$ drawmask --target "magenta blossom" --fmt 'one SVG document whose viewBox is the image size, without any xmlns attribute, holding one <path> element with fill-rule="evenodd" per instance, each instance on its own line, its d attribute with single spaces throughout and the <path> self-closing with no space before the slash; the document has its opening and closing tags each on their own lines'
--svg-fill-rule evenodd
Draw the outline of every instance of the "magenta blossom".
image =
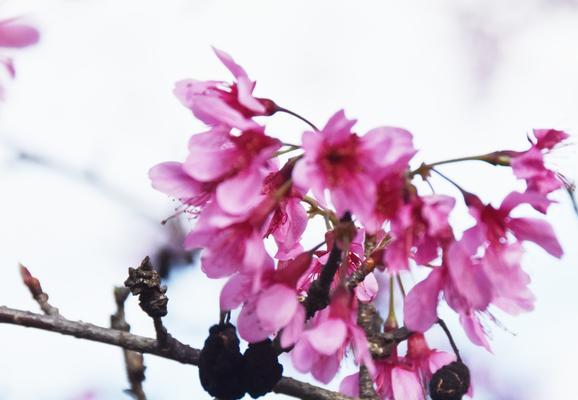
<svg viewBox="0 0 578 400">
<path fill-rule="evenodd" d="M 201 258 L 201 268 L 209 278 L 220 278 L 229 276 L 239 271 L 258 274 L 273 265 L 273 261 L 265 249 L 263 241 L 268 213 L 274 209 L 276 203 L 268 198 L 246 216 L 237 216 L 229 214 L 220 209 L 216 202 L 209 203 L 204 209 L 197 221 L 194 230 L 189 233 L 184 241 L 186 249 L 204 248 Z"/>
<path fill-rule="evenodd" d="M 311 322 L 311 327 L 301 334 L 294 348 L 291 352 L 291 356 L 294 367 L 302 373 L 311 372 L 316 379 L 324 383 L 330 382 L 339 369 L 340 363 L 348 347 L 352 345 L 356 363 L 366 365 L 371 374 L 375 372 L 374 364 L 368 349 L 368 343 L 364 331 L 357 324 L 357 313 L 352 297 L 346 289 L 338 289 L 333 295 L 331 306 L 317 313 Z"/>
<path fill-rule="evenodd" d="M 528 191 L 547 194 L 562 187 L 563 183 L 560 176 L 544 165 L 544 155 L 551 151 L 555 147 L 570 136 L 565 132 L 552 129 L 535 129 L 534 134 L 536 141 L 529 150 L 522 152 L 511 152 L 511 166 L 516 177 L 526 181 Z M 538 208 L 539 211 L 545 212 L 547 208 Z"/>
<path fill-rule="evenodd" d="M 449 216 L 455 204 L 455 198 L 443 195 L 421 196 L 413 195 L 410 201 L 400 208 L 391 222 L 391 231 L 393 235 L 393 240 L 386 250 L 384 261 L 387 268 L 390 272 L 395 272 L 409 269 L 409 258 L 413 258 L 417 264 L 423 265 L 430 262 L 439 256 L 439 246 L 446 241 L 453 238 L 453 233 L 448 221 Z"/>
<path fill-rule="evenodd" d="M 392 355 L 386 359 L 375 362 L 376 372 L 373 378 L 377 392 L 382 400 L 425 400 L 425 395 L 428 383 L 435 372 L 442 367 L 454 361 L 456 357 L 452 354 L 429 348 L 423 335 L 415 332 L 408 340 L 408 350 L 405 357 L 397 357 L 397 349 L 392 350 Z M 345 377 L 340 386 L 340 392 L 353 397 L 359 397 L 359 373 Z"/>
<path fill-rule="evenodd" d="M 252 117 L 262 115 L 271 115 L 277 110 L 277 106 L 271 100 L 254 97 L 252 93 L 256 83 L 251 81 L 243 68 L 237 64 L 227 53 L 214 48 L 215 53 L 220 60 L 235 77 L 236 83 L 230 84 L 219 81 L 200 81 L 188 79 L 177 82 L 174 91 L 175 96 L 188 108 L 192 111 L 197 118 L 209 125 L 222 125 L 243 130 L 252 129 L 255 125 Z"/>
<path fill-rule="evenodd" d="M 409 330 L 420 332 L 425 332 L 437 321 L 437 310 L 440 294 L 444 293 L 446 301 L 460 316 L 460 320 L 468 336 L 475 344 L 482 345 L 489 350 L 489 346 L 477 317 L 477 312 L 486 310 L 492 299 L 492 288 L 489 280 L 484 272 L 480 261 L 470 257 L 461 244 L 454 242 L 450 247 L 448 252 L 444 254 L 442 266 L 434 268 L 427 278 L 415 285 L 405 298 L 404 305 L 404 321 Z"/>
<path fill-rule="evenodd" d="M 220 126 L 203 133 L 192 136 L 189 142 L 189 155 L 183 164 L 183 168 L 187 175 L 200 182 L 216 184 L 216 200 L 224 211 L 234 214 L 238 214 L 249 211 L 262 200 L 262 194 L 264 179 L 272 171 L 276 169 L 275 165 L 270 159 L 281 146 L 280 141 L 265 135 L 262 127 L 257 127 L 253 130 L 244 131 L 238 136 L 231 135 L 228 128 Z"/>
<path fill-rule="evenodd" d="M 409 329 L 419 332 L 424 332 L 432 326 L 437 319 L 437 309 L 440 293 L 443 292 L 448 305 L 458 313 L 463 327 L 471 341 L 490 350 L 486 335 L 478 318 L 478 314 L 486 311 L 489 305 L 493 304 L 507 312 L 514 315 L 524 311 L 532 311 L 534 298 L 528 287 L 530 280 L 527 274 L 520 267 L 522 252 L 521 246 L 516 243 L 508 245 L 502 244 L 497 247 L 489 247 L 483 257 L 472 256 L 466 247 L 463 241 L 452 243 L 441 267 L 434 268 L 428 277 L 416 285 L 406 296 L 404 306 L 404 323 Z"/>
<path fill-rule="evenodd" d="M 476 225 L 464 233 L 463 241 L 472 255 L 478 247 L 487 240 L 490 246 L 497 246 L 508 239 L 507 234 L 511 234 L 520 241 L 532 241 L 554 256 L 559 258 L 563 255 L 563 251 L 550 224 L 540 219 L 523 217 L 515 218 L 510 216 L 511 211 L 522 204 L 528 204 L 536 208 L 545 208 L 552 202 L 541 194 L 533 192 L 520 193 L 512 192 L 504 198 L 499 208 L 495 208 L 490 205 L 484 205 L 478 197 L 470 193 L 465 193 L 464 197 L 471 213 L 477 221 Z"/>
<path fill-rule="evenodd" d="M 347 119 L 342 110 L 333 115 L 320 132 L 305 132 L 303 138 L 304 158 L 297 163 L 293 176 L 296 186 L 306 189 L 310 188 L 320 204 L 326 204 L 325 191 L 329 191 L 333 203 L 339 216 L 350 210 L 363 222 L 369 220 L 376 204 L 377 182 L 389 169 L 396 170 L 406 165 L 415 152 L 411 144 L 411 134 L 403 129 L 385 127 L 373 129 L 361 137 L 351 131 L 356 121 Z"/>
<path fill-rule="evenodd" d="M 274 334 L 284 328 L 281 344 L 284 347 L 289 347 L 295 342 L 301 333 L 305 319 L 305 309 L 297 300 L 296 282 L 308 267 L 313 256 L 309 253 L 303 253 L 294 260 L 285 263 L 276 270 L 269 266 L 260 276 L 260 281 L 256 285 L 253 275 L 237 274 L 231 277 L 221 292 L 220 305 L 222 310 L 232 310 L 243 304 L 242 309 L 237 321 L 240 336 L 249 342 L 253 343 L 261 341 Z"/>
</svg>

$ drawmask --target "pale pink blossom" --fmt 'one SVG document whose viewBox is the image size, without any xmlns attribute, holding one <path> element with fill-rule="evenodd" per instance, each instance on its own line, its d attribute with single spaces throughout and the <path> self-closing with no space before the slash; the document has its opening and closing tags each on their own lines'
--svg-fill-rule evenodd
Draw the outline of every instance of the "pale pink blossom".
<svg viewBox="0 0 578 400">
<path fill-rule="evenodd" d="M 455 360 L 457 358 L 452 354 L 429 348 L 422 334 L 415 333 L 408 340 L 408 350 L 405 357 L 398 357 L 397 349 L 393 349 L 392 353 L 387 359 L 375 361 L 376 372 L 373 377 L 376 391 L 382 400 L 424 400 L 429 381 L 437 370 Z M 340 386 L 340 392 L 349 396 L 359 397 L 359 373 L 345 377 Z"/>
<path fill-rule="evenodd" d="M 449 250 L 444 254 L 442 266 L 433 268 L 428 277 L 414 286 L 404 300 L 404 322 L 408 329 L 418 332 L 425 332 L 436 322 L 439 299 L 442 292 L 449 306 L 460 315 L 460 320 L 468 336 L 473 343 L 484 346 L 489 350 L 490 348 L 476 315 L 477 312 L 486 310 L 492 299 L 493 293 L 491 283 L 484 271 L 482 263 L 470 255 L 460 243 L 454 242 L 449 246 Z"/>
<path fill-rule="evenodd" d="M 545 208 L 552 202 L 543 195 L 535 192 L 518 193 L 512 192 L 504 198 L 501 204 L 497 209 L 490 205 L 484 205 L 478 197 L 470 193 L 465 193 L 464 197 L 471 213 L 477 221 L 476 225 L 464 233 L 463 242 L 472 254 L 480 245 L 486 241 L 492 246 L 497 246 L 508 239 L 508 232 L 520 241 L 531 241 L 538 245 L 552 255 L 559 258 L 563 255 L 563 251 L 550 224 L 540 219 L 523 217 L 514 218 L 510 215 L 511 211 L 522 204 L 528 204 L 536 208 Z"/>
<path fill-rule="evenodd" d="M 214 128 L 209 131 L 192 136 L 189 142 L 189 155 L 183 164 L 183 168 L 187 175 L 200 182 L 216 184 L 216 200 L 224 211 L 234 214 L 239 214 L 249 211 L 262 200 L 264 179 L 272 171 L 276 169 L 275 165 L 270 159 L 281 146 L 280 141 L 265 135 L 261 127 L 242 132 L 239 136 L 233 136 L 228 128 L 220 126 Z"/>
<path fill-rule="evenodd" d="M 278 109 L 273 101 L 254 97 L 252 93 L 256 83 L 251 81 L 243 68 L 236 63 L 227 53 L 214 48 L 215 54 L 236 79 L 235 83 L 230 84 L 220 81 L 200 81 L 188 79 L 177 82 L 174 91 L 175 96 L 199 119 L 209 125 L 222 125 L 243 130 L 251 129 L 257 124 L 250 118 L 261 115 L 271 115 Z"/>
<path fill-rule="evenodd" d="M 297 162 L 293 176 L 297 186 L 306 189 L 311 189 L 314 195 L 321 204 L 326 205 L 326 191 L 328 191 L 339 216 L 349 211 L 356 215 L 362 222 L 369 221 L 376 204 L 377 182 L 389 169 L 396 170 L 406 165 L 415 152 L 411 146 L 411 135 L 403 129 L 387 127 L 373 129 L 361 137 L 351 131 L 357 120 L 348 120 L 342 110 L 333 115 L 320 132 L 304 132 L 302 140 L 305 152 L 304 158 Z"/>
<path fill-rule="evenodd" d="M 565 132 L 552 129 L 535 129 L 534 134 L 536 141 L 529 150 L 522 152 L 509 152 L 511 159 L 511 166 L 516 177 L 526 181 L 528 191 L 547 194 L 562 187 L 564 184 L 560 175 L 545 166 L 544 159 L 544 155 L 551 151 L 570 136 Z M 542 212 L 546 212 L 547 205 L 541 205 L 537 209 Z"/>
<path fill-rule="evenodd" d="M 357 324 L 357 312 L 351 297 L 347 290 L 338 290 L 334 293 L 330 307 L 318 312 L 311 322 L 311 327 L 302 333 L 291 352 L 291 357 L 293 365 L 297 370 L 304 373 L 309 372 L 318 380 L 324 383 L 330 382 L 339 370 L 341 360 L 344 356 L 348 347 L 352 346 L 356 363 L 366 365 L 370 372 L 375 373 L 374 364 L 368 349 L 368 344 L 364 331 Z"/>
<path fill-rule="evenodd" d="M 409 258 L 413 259 L 418 264 L 427 264 L 438 257 L 440 245 L 454 236 L 448 221 L 449 216 L 455 204 L 455 199 L 451 197 L 442 195 L 421 196 L 413 195 L 408 202 L 399 209 L 391 222 L 391 231 L 393 240 L 386 250 L 384 259 L 387 269 L 392 272 L 409 269 Z"/>
<path fill-rule="evenodd" d="M 185 247 L 189 249 L 204 248 L 201 258 L 201 268 L 209 278 L 220 278 L 229 276 L 238 271 L 258 274 L 272 265 L 273 261 L 265 249 L 263 240 L 268 214 L 275 208 L 275 202 L 268 198 L 247 215 L 239 216 L 229 214 L 222 210 L 216 202 L 209 203 L 203 210 L 198 219 L 194 229 L 185 237 Z"/>
<path fill-rule="evenodd" d="M 233 310 L 242 304 L 243 306 L 237 322 L 240 336 L 251 343 L 259 342 L 285 328 L 281 342 L 282 347 L 289 347 L 295 342 L 301 333 L 305 319 L 305 309 L 297 300 L 298 293 L 295 284 L 311 263 L 312 254 L 307 252 L 301 254 L 293 260 L 281 264 L 277 270 L 273 270 L 272 266 L 268 266 L 260 276 L 256 285 L 254 275 L 238 273 L 231 277 L 221 292 L 220 305 L 222 310 Z"/>
</svg>

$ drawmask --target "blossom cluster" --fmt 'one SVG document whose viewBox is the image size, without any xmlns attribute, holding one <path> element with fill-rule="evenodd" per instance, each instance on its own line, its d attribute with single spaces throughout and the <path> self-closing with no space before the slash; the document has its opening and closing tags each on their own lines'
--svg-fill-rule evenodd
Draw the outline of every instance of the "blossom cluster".
<svg viewBox="0 0 578 400">
<path fill-rule="evenodd" d="M 526 191 L 513 191 L 496 207 L 455 183 L 457 196 L 420 193 L 415 182 L 418 177 L 427 180 L 437 164 L 423 164 L 412 171 L 410 164 L 416 152 L 410 131 L 385 125 L 361 134 L 354 129 L 357 122 L 338 110 L 320 130 L 313 126 L 302 134 L 301 144 L 286 144 L 269 134 L 263 121 L 277 113 L 288 111 L 269 99 L 254 96 L 255 82 L 228 54 L 215 49 L 216 55 L 234 77 L 234 82 L 185 80 L 177 82 L 174 94 L 208 129 L 189 138 L 187 160 L 157 164 L 149 172 L 153 187 L 183 203 L 185 211 L 196 220 L 184 243 L 188 249 L 202 248 L 201 266 L 208 279 L 228 278 L 219 298 L 222 312 L 240 309 L 237 320 L 239 336 L 253 344 L 273 337 L 290 355 L 294 367 L 326 384 L 334 378 L 345 355 L 351 352 L 356 363 L 365 365 L 374 382 L 374 388 L 382 399 L 424 399 L 428 382 L 439 368 L 455 360 L 457 355 L 429 348 L 424 334 L 438 321 L 437 309 L 441 298 L 459 315 L 460 322 L 472 343 L 491 349 L 482 320 L 492 305 L 512 315 L 533 309 L 534 298 L 528 287 L 530 278 L 521 266 L 524 242 L 533 242 L 557 258 L 564 254 L 551 226 L 542 219 L 512 216 L 513 209 L 527 204 L 543 215 L 553 203 L 548 194 L 563 187 L 564 181 L 544 164 L 544 156 L 569 137 L 565 132 L 552 129 L 536 129 L 530 148 L 524 151 L 505 150 L 468 158 L 510 168 L 515 177 L 525 181 Z M 419 268 L 429 274 L 398 301 L 403 302 L 403 324 L 411 333 L 403 356 L 394 344 L 386 356 L 378 358 L 369 351 L 367 328 L 357 323 L 360 305 L 372 303 L 381 290 L 374 274 L 382 274 L 390 279 L 390 310 L 382 333 L 398 328 L 393 282 L 403 287 L 403 278 Z M 476 223 L 464 232 L 457 232 L 449 221 L 457 201 L 463 201 Z M 315 248 L 306 250 L 301 243 L 303 234 L 318 216 L 325 222 L 326 231 Z M 345 378 L 340 389 L 351 396 L 358 395 L 358 374 Z M 327 296 L 325 303 L 311 307 L 321 292 Z M 319 291 L 322 279 L 329 279 L 326 292 Z"/>
</svg>

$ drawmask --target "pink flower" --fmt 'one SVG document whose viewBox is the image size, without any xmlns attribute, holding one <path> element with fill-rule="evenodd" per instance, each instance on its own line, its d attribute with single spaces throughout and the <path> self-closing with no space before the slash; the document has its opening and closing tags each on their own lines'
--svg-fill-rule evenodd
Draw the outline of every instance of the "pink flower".
<svg viewBox="0 0 578 400">
<path fill-rule="evenodd" d="M 455 199 L 451 197 L 442 195 L 423 196 L 421 197 L 414 194 L 407 203 L 398 210 L 391 222 L 391 232 L 393 236 L 393 240 L 386 250 L 384 259 L 387 269 L 392 272 L 409 269 L 409 258 L 413 258 L 417 264 L 425 264 L 437 258 L 439 254 L 438 250 L 441 243 L 451 239 L 453 235 L 452 230 L 448 222 L 449 215 L 455 204 Z"/>
<path fill-rule="evenodd" d="M 297 300 L 298 294 L 295 287 L 298 279 L 308 267 L 312 259 L 312 254 L 308 252 L 301 254 L 293 260 L 283 263 L 275 272 L 270 266 L 260 276 L 260 282 L 255 285 L 255 277 L 247 274 L 237 274 L 230 278 L 221 293 L 220 302 L 221 310 L 233 310 L 243 303 L 243 307 L 237 321 L 239 333 L 242 338 L 252 343 L 261 341 L 284 328 L 281 344 L 284 347 L 289 347 L 295 342 L 301 333 L 305 319 L 305 309 Z"/>
<path fill-rule="evenodd" d="M 188 234 L 185 240 L 185 247 L 189 249 L 204 248 L 201 258 L 201 268 L 209 278 L 220 278 L 232 275 L 238 271 L 259 274 L 271 266 L 273 261 L 266 251 L 264 246 L 263 239 L 265 224 L 270 212 L 275 208 L 275 202 L 267 197 L 262 204 L 246 215 L 238 216 L 228 214 L 221 209 L 216 202 L 211 202 L 203 209 L 193 231 Z"/>
<path fill-rule="evenodd" d="M 389 170 L 397 170 L 406 164 L 415 152 L 411 146 L 411 136 L 408 132 L 398 128 L 377 128 L 370 131 L 362 138 L 351 131 L 356 121 L 347 119 L 341 110 L 331 117 L 324 128 L 319 132 L 305 132 L 302 141 L 305 152 L 304 158 L 297 163 L 293 176 L 296 186 L 306 189 L 311 188 L 315 197 L 323 204 L 327 203 L 325 193 L 327 189 L 339 216 L 343 215 L 346 211 L 350 211 L 358 216 L 362 222 L 369 220 L 376 204 L 376 188 L 378 179 Z"/>
<path fill-rule="evenodd" d="M 373 378 L 377 392 L 382 399 L 395 400 L 424 400 L 428 382 L 437 370 L 455 360 L 455 356 L 452 354 L 430 349 L 422 334 L 413 334 L 408 340 L 408 349 L 406 357 L 397 357 L 397 349 L 394 349 L 391 356 L 384 360 L 375 361 L 376 372 Z M 357 373 L 344 378 L 340 386 L 340 392 L 349 396 L 359 397 L 359 375 Z"/>
<path fill-rule="evenodd" d="M 425 332 L 437 321 L 437 309 L 440 294 L 443 290 L 447 304 L 460 315 L 460 320 L 468 336 L 473 343 L 490 348 L 480 324 L 476 316 L 476 312 L 486 310 L 493 297 L 493 289 L 480 261 L 471 257 L 460 243 L 453 242 L 444 254 L 442 266 L 434 268 L 427 278 L 415 285 L 405 298 L 404 305 L 404 321 L 409 330 L 420 332 Z"/>
<path fill-rule="evenodd" d="M 554 256 L 559 258 L 563 255 L 563 251 L 550 224 L 540 219 L 520 217 L 516 218 L 510 216 L 511 211 L 522 204 L 528 204 L 538 208 L 545 208 L 552 202 L 541 194 L 533 192 L 520 193 L 512 191 L 503 201 L 498 209 L 488 205 L 484 205 L 478 197 L 470 193 L 464 194 L 465 201 L 477 222 L 475 226 L 469 229 L 464 233 L 463 242 L 472 254 L 486 239 L 490 246 L 497 246 L 507 240 L 507 233 L 510 233 L 520 241 L 532 241 Z"/>
<path fill-rule="evenodd" d="M 351 297 L 347 291 L 338 289 L 334 294 L 330 306 L 316 314 L 312 321 L 313 327 L 302 333 L 291 353 L 293 365 L 299 371 L 304 373 L 311 372 L 316 379 L 324 383 L 330 382 L 339 369 L 340 362 L 349 346 L 353 347 L 356 362 L 365 364 L 370 372 L 374 373 L 374 364 L 368 349 L 368 343 L 363 331 L 356 323 L 357 319 L 356 310 L 353 304 Z"/>
<path fill-rule="evenodd" d="M 410 329 L 419 332 L 425 332 L 437 321 L 437 308 L 440 293 L 443 291 L 447 304 L 460 315 L 460 321 L 471 341 L 490 350 L 486 335 L 478 319 L 478 313 L 485 312 L 490 303 L 513 315 L 532 310 L 534 298 L 528 287 L 530 281 L 529 277 L 520 267 L 522 248 L 518 243 L 488 247 L 483 257 L 473 256 L 462 241 L 452 243 L 443 259 L 442 267 L 434 268 L 428 277 L 419 283 L 410 291 L 405 299 L 404 310 L 405 325 Z"/>
<path fill-rule="evenodd" d="M 533 192 L 537 192 L 545 195 L 563 186 L 563 182 L 557 174 L 545 166 L 544 161 L 544 155 L 550 151 L 556 146 L 570 136 L 565 132 L 552 129 L 534 129 L 534 135 L 537 139 L 530 149 L 524 152 L 510 152 L 511 158 L 511 165 L 514 173 L 517 178 L 526 180 L 527 186 L 527 190 Z M 539 211 L 545 212 L 547 208 L 538 208 Z"/>
<path fill-rule="evenodd" d="M 189 142 L 189 155 L 183 164 L 183 168 L 187 175 L 200 182 L 216 184 L 216 200 L 221 208 L 228 213 L 237 214 L 249 211 L 262 200 L 263 180 L 276 167 L 270 159 L 281 146 L 280 141 L 265 135 L 262 127 L 256 127 L 252 130 L 244 131 L 238 136 L 231 135 L 228 128 L 220 126 L 214 128 L 207 132 L 192 136 Z"/>
<path fill-rule="evenodd" d="M 244 69 L 240 66 L 226 53 L 214 48 L 215 54 L 236 79 L 236 83 L 230 84 L 219 81 L 207 81 L 203 82 L 189 79 L 177 82 L 174 91 L 175 96 L 188 108 L 192 111 L 197 118 L 209 125 L 223 125 L 244 130 L 253 128 L 256 124 L 250 118 L 261 115 L 271 115 L 278 109 L 273 101 L 254 97 L 252 93 L 256 83 L 251 81 Z"/>
</svg>

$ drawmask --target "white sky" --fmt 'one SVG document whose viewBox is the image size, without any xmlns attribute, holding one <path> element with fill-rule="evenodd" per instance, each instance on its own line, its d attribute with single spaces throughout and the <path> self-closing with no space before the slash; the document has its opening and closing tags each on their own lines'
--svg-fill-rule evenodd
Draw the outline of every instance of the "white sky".
<svg viewBox="0 0 578 400">
<path fill-rule="evenodd" d="M 15 53 L 18 79 L 7 84 L 7 100 L 0 107 L 0 138 L 77 167 L 94 169 L 112 185 L 133 198 L 139 209 L 160 220 L 169 215 L 174 203 L 149 187 L 146 170 L 159 161 L 185 158 L 187 137 L 203 128 L 171 95 L 173 83 L 181 78 L 228 79 L 228 74 L 212 54 L 210 44 L 230 52 L 258 82 L 257 93 L 299 112 L 321 125 L 335 111 L 344 107 L 349 116 L 358 118 L 360 133 L 379 125 L 400 125 L 414 133 L 421 160 L 433 160 L 509 148 L 526 148 L 525 134 L 533 127 L 555 127 L 578 133 L 578 6 L 571 1 L 506 0 L 472 1 L 333 1 L 85 0 L 13 0 L 0 3 L 0 17 L 27 15 L 43 32 L 39 46 Z M 43 169 L 11 163 L 7 152 L 0 146 L 1 207 L 0 304 L 35 310 L 35 305 L 18 279 L 17 261 L 27 264 L 65 316 L 105 325 L 114 309 L 110 288 L 124 280 L 127 267 L 137 265 L 147 251 L 166 239 L 162 228 L 139 217 L 92 188 Z M 538 299 L 534 313 L 519 317 L 499 316 L 502 322 L 516 337 L 494 326 L 493 356 L 470 344 L 459 328 L 453 330 L 477 377 L 478 399 L 532 400 L 568 398 L 574 391 L 578 294 L 574 286 L 578 278 L 577 221 L 565 196 L 561 196 L 550 217 L 566 251 L 566 258 L 557 262 L 530 245 L 525 261 Z M 84 392 L 93 391 L 96 399 L 119 399 L 126 383 L 119 349 L 11 326 L 0 326 L 0 399 L 75 399 Z M 197 270 L 182 273 L 170 282 L 168 327 L 177 337 L 199 347 L 217 315 L 217 294 L 221 283 L 209 281 Z M 204 399 L 195 369 L 148 356 L 145 388 L 151 399 Z M 507 172 L 476 164 L 445 167 L 444 172 L 489 200 L 497 200 L 516 185 Z M 287 141 L 296 141 L 304 125 L 280 115 L 271 122 L 269 130 Z M 552 156 L 551 161 L 575 178 L 577 171 L 575 146 Z M 135 332 L 152 335 L 152 326 L 132 302 L 128 316 Z M 440 192 L 453 190 L 442 182 L 434 182 Z M 433 342 L 448 350 L 446 342 L 433 336 Z"/>
</svg>

